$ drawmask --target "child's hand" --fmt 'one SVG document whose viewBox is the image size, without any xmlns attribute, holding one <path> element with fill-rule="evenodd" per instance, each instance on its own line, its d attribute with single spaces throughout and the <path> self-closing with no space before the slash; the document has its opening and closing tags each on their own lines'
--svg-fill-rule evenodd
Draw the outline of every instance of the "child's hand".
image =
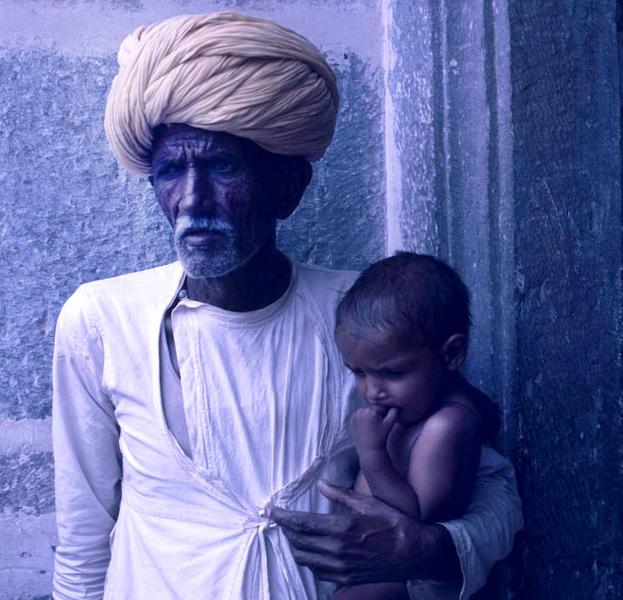
<svg viewBox="0 0 623 600">
<path fill-rule="evenodd" d="M 351 432 L 356 449 L 359 453 L 374 450 L 385 449 L 388 435 L 397 419 L 398 413 L 398 409 L 393 407 L 388 410 L 386 408 L 377 406 L 368 406 L 355 411 L 350 420 Z"/>
</svg>

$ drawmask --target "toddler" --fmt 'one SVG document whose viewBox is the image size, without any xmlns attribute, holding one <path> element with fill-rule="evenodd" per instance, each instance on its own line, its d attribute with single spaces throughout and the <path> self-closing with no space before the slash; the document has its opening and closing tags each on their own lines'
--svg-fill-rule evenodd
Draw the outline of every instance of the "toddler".
<svg viewBox="0 0 623 600">
<path fill-rule="evenodd" d="M 341 301 L 337 309 L 336 342 L 346 365 L 354 373 L 358 391 L 367 401 L 367 406 L 356 411 L 351 418 L 351 431 L 360 464 L 354 490 L 372 495 L 402 512 L 430 524 L 460 516 L 468 504 L 480 455 L 481 443 L 493 441 L 499 427 L 499 412 L 491 400 L 462 377 L 459 370 L 466 357 L 470 319 L 468 290 L 455 271 L 441 261 L 430 256 L 403 252 L 373 264 L 363 272 Z M 334 599 L 383 600 L 409 598 L 406 583 L 379 583 L 339 588 Z"/>
</svg>

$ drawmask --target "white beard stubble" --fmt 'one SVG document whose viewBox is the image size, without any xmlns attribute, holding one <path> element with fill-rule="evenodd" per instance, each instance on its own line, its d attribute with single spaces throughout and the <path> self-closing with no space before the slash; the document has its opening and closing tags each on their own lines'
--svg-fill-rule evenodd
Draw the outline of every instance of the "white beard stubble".
<svg viewBox="0 0 623 600">
<path fill-rule="evenodd" d="M 258 229 L 254 231 L 254 235 L 241 236 L 235 227 L 228 221 L 222 218 L 196 217 L 182 215 L 176 220 L 174 230 L 174 243 L 177 255 L 186 273 L 192 278 L 205 279 L 211 279 L 221 277 L 244 266 L 255 254 L 260 248 L 267 238 L 264 232 Z M 187 234 L 199 230 L 205 230 L 217 233 L 220 239 L 205 246 L 193 246 L 186 243 L 184 238 Z"/>
</svg>

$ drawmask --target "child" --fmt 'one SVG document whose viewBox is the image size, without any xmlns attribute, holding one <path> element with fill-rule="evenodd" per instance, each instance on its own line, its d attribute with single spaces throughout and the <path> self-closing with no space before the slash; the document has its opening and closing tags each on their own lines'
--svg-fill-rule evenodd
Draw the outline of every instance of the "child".
<svg viewBox="0 0 623 600">
<path fill-rule="evenodd" d="M 337 309 L 336 342 L 347 366 L 355 375 L 358 392 L 367 399 L 368 405 L 356 411 L 351 418 L 351 432 L 361 465 L 354 490 L 372 495 L 402 512 L 429 523 L 460 516 L 467 506 L 480 456 L 481 443 L 493 440 L 499 427 L 499 412 L 490 399 L 467 382 L 458 372 L 466 356 L 470 320 L 468 290 L 454 270 L 439 260 L 429 256 L 403 252 L 374 264 L 364 271 L 341 301 Z M 333 599 L 382 600 L 410 598 L 404 583 L 379 583 L 339 588 Z"/>
</svg>

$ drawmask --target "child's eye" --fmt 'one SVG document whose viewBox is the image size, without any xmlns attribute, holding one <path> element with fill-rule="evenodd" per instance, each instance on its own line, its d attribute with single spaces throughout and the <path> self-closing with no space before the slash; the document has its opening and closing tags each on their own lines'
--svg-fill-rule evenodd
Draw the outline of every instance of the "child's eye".
<svg viewBox="0 0 623 600">
<path fill-rule="evenodd" d="M 402 377 L 406 374 L 406 371 L 398 370 L 385 370 L 381 372 L 383 376 L 389 379 L 398 379 Z"/>
</svg>

